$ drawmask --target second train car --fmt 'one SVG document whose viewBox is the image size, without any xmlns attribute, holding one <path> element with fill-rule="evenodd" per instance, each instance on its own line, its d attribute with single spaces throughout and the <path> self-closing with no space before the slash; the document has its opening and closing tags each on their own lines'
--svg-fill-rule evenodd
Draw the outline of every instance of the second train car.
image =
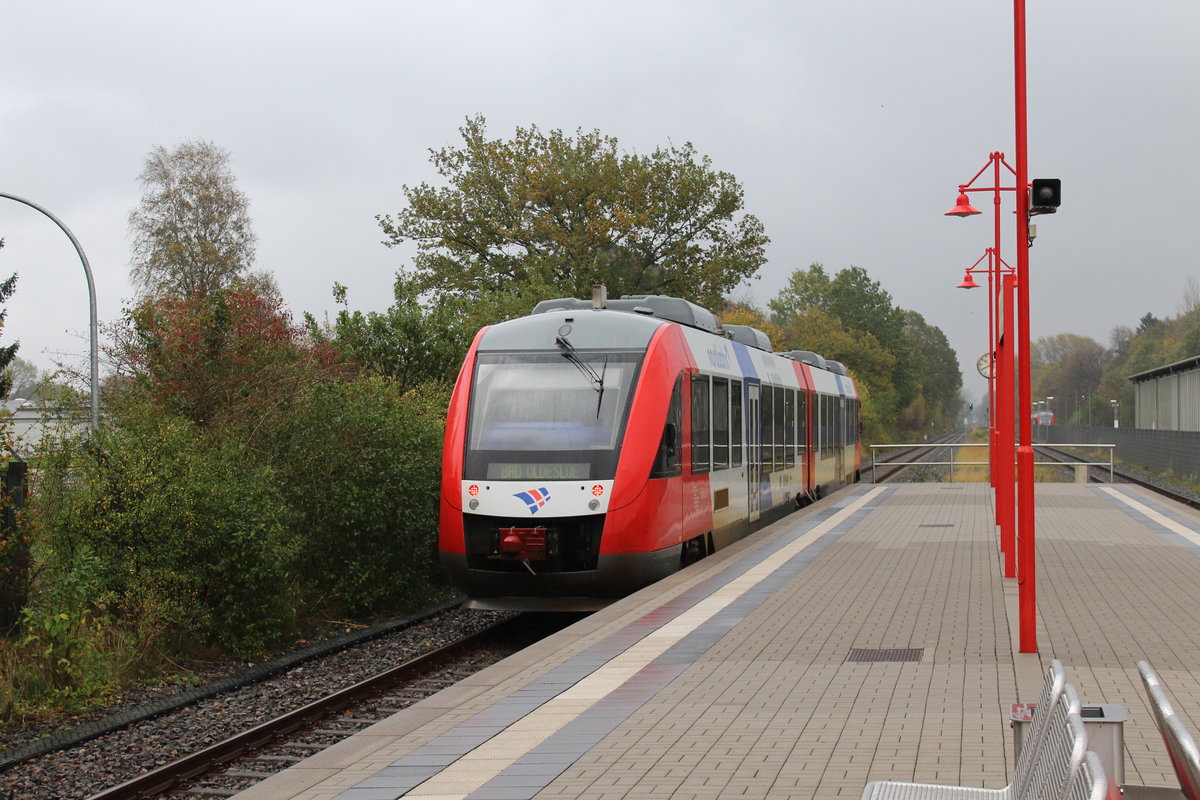
<svg viewBox="0 0 1200 800">
<path fill-rule="evenodd" d="M 592 610 L 650 584 L 831 490 L 857 480 L 860 467 L 860 406 L 855 384 L 843 366 L 806 351 L 772 354 L 767 336 L 750 327 L 718 324 L 711 312 L 678 297 L 640 296 L 608 301 L 600 291 L 591 302 L 570 298 L 540 302 L 531 315 L 486 327 L 477 334 L 458 377 L 448 411 L 441 484 L 439 550 L 443 565 L 471 607 L 525 610 Z"/>
</svg>

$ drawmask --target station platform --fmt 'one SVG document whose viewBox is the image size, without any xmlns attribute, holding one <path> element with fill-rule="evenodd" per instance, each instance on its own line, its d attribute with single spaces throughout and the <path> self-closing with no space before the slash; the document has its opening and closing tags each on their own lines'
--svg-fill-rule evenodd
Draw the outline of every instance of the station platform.
<svg viewBox="0 0 1200 800">
<path fill-rule="evenodd" d="M 1014 767 L 1010 704 L 1036 700 L 1050 658 L 1061 659 L 1084 704 L 1124 704 L 1124 784 L 1179 786 L 1146 705 L 1135 663 L 1150 660 L 1192 731 L 1200 729 L 1200 514 L 1132 486 L 1045 484 L 1037 485 L 1038 654 L 1019 654 L 1017 580 L 1004 578 L 989 489 L 983 483 L 852 486 L 454 686 L 243 792 L 238 800 L 390 800 L 394 798 L 552 799 L 857 798 L 871 779 L 894 779 L 1000 788 L 1008 783 Z"/>
</svg>

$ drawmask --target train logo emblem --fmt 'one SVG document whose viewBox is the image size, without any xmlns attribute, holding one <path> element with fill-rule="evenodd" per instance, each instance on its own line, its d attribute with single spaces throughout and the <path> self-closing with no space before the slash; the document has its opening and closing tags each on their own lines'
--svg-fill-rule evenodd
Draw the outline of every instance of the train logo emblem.
<svg viewBox="0 0 1200 800">
<path fill-rule="evenodd" d="M 548 489 L 544 487 L 516 493 L 513 496 L 519 499 L 526 504 L 531 514 L 535 514 L 549 501 L 550 497 Z"/>
</svg>

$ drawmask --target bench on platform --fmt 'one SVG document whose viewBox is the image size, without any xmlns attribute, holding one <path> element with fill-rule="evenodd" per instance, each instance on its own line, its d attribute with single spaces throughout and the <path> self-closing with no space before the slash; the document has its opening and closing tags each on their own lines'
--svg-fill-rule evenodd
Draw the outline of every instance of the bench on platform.
<svg viewBox="0 0 1200 800">
<path fill-rule="evenodd" d="M 1075 773 L 1065 795 L 1065 800 L 1103 800 L 1114 796 L 1109 792 L 1112 788 L 1101 763 L 1099 756 L 1094 751 L 1087 751 L 1083 762 Z M 1115 797 L 1120 797 L 1118 792 Z"/>
<path fill-rule="evenodd" d="M 1062 664 L 1055 660 L 1047 674 L 1028 738 L 1023 745 L 1012 783 L 1005 787 L 996 789 L 895 781 L 876 781 L 867 785 L 862 796 L 863 800 L 1053 800 L 1090 800 L 1103 797 L 1108 793 L 1109 781 L 1099 761 L 1086 751 L 1086 734 L 1080 712 L 1080 702 L 1073 686 L 1066 683 Z"/>
<path fill-rule="evenodd" d="M 1126 796 L 1132 800 L 1168 800 L 1172 798 L 1185 798 L 1189 800 L 1200 800 L 1200 752 L 1195 741 L 1175 711 L 1167 696 L 1161 680 L 1147 661 L 1140 661 L 1137 666 L 1148 696 L 1151 713 L 1164 741 L 1181 789 L 1133 786 L 1122 787 Z"/>
</svg>

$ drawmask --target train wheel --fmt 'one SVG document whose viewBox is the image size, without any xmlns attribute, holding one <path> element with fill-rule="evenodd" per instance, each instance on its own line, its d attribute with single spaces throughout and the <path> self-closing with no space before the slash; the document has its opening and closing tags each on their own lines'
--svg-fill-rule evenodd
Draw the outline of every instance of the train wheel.
<svg viewBox="0 0 1200 800">
<path fill-rule="evenodd" d="M 683 543 L 681 547 L 681 556 L 680 561 L 681 567 L 685 567 L 697 562 L 707 555 L 705 545 L 705 536 L 694 538 Z"/>
</svg>

